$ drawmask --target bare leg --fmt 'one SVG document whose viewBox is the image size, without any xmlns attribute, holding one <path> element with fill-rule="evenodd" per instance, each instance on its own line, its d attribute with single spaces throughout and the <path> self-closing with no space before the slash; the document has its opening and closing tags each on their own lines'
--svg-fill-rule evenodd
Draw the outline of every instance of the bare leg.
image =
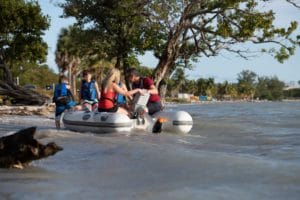
<svg viewBox="0 0 300 200">
<path fill-rule="evenodd" d="M 55 117 L 55 124 L 57 129 L 58 129 L 62 128 L 60 127 L 60 123 L 61 115 L 59 115 Z"/>
<path fill-rule="evenodd" d="M 55 121 L 56 128 L 59 129 L 60 129 L 60 121 Z"/>
</svg>

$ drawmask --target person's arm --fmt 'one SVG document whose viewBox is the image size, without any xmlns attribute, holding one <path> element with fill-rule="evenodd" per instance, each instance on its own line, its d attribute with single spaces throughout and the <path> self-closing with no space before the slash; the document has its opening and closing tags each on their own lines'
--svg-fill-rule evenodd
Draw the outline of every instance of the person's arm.
<svg viewBox="0 0 300 200">
<path fill-rule="evenodd" d="M 128 90 L 125 83 L 122 83 L 122 87 L 121 88 L 125 91 L 127 92 Z"/>
<path fill-rule="evenodd" d="M 142 93 L 141 89 L 137 88 L 139 89 L 135 89 L 130 91 L 126 91 L 119 86 L 118 84 L 114 83 L 113 82 L 112 87 L 114 90 L 116 92 L 123 95 L 123 96 L 130 97 L 128 98 L 132 99 L 132 95 L 138 92 Z"/>
<path fill-rule="evenodd" d="M 137 88 L 129 91 L 128 92 L 131 96 L 137 93 L 144 94 L 144 93 L 143 89 Z"/>
<path fill-rule="evenodd" d="M 78 94 L 79 98 L 79 103 L 82 103 L 82 81 L 81 81 L 80 85 L 79 96 Z"/>
<path fill-rule="evenodd" d="M 99 87 L 97 82 L 95 82 L 95 87 L 97 95 L 97 99 L 100 99 L 101 95 Z"/>
</svg>

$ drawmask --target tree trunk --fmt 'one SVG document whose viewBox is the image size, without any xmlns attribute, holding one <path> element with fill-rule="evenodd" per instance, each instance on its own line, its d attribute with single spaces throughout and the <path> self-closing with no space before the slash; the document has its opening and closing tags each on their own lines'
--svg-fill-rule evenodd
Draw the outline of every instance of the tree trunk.
<svg viewBox="0 0 300 200">
<path fill-rule="evenodd" d="M 176 61 L 179 57 L 183 41 L 182 40 L 183 35 L 186 30 L 186 25 L 190 23 L 190 20 L 188 16 L 191 11 L 193 8 L 194 3 L 189 3 L 186 7 L 183 12 L 182 16 L 178 23 L 173 26 L 170 30 L 168 37 L 168 42 L 167 40 L 166 48 L 163 53 L 159 60 L 159 62 L 154 72 L 154 80 L 156 84 L 156 86 L 159 90 L 161 96 L 165 96 L 165 93 L 167 91 L 161 88 L 164 84 L 160 84 L 161 81 L 168 78 L 176 68 L 175 63 Z"/>
<path fill-rule="evenodd" d="M 43 105 L 48 100 L 49 102 L 49 97 L 44 96 L 32 90 L 24 89 L 21 87 L 16 85 L 13 80 L 11 72 L 4 64 L 0 64 L 0 69 L 4 70 L 3 71 L 3 75 L 5 76 L 4 81 L 0 80 L 0 95 L 6 96 L 6 98 L 11 99 L 12 99 L 13 103 L 23 105 Z"/>
<path fill-rule="evenodd" d="M 166 50 L 164 56 L 161 57 L 157 66 L 154 72 L 154 81 L 159 91 L 160 96 L 164 99 L 166 95 L 166 88 L 167 86 L 165 81 L 162 81 L 168 79 L 170 75 L 171 75 L 175 68 L 175 62 L 177 58 L 179 53 L 179 49 L 174 48 L 170 47 L 176 45 L 174 40 L 173 40 L 169 42 L 168 46 L 169 46 L 168 50 Z"/>
<path fill-rule="evenodd" d="M 9 84 L 12 85 L 14 84 L 13 78 L 10 70 L 8 69 L 10 68 L 7 68 L 3 61 L 0 61 L 0 69 L 4 70 L 3 71 L 3 80 Z"/>
<path fill-rule="evenodd" d="M 81 61 L 80 59 L 76 57 L 72 57 L 70 62 L 68 64 L 68 78 L 70 86 L 70 90 L 72 93 L 75 99 L 78 97 L 77 91 L 76 80 L 76 79 L 79 74 L 77 71 L 79 70 L 78 67 Z"/>
</svg>

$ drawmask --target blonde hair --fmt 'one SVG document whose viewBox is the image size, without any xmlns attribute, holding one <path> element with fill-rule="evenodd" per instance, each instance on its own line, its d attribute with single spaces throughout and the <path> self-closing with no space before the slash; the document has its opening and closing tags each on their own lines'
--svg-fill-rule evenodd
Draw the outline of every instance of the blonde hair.
<svg viewBox="0 0 300 200">
<path fill-rule="evenodd" d="M 102 83 L 102 87 L 105 88 L 109 86 L 114 82 L 118 84 L 120 81 L 120 70 L 116 68 L 111 68 L 107 73 L 107 74 Z"/>
</svg>

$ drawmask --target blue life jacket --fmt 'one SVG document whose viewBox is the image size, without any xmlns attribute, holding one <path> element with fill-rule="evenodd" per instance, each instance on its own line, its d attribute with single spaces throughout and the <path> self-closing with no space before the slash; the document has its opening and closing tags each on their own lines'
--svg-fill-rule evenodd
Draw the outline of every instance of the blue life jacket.
<svg viewBox="0 0 300 200">
<path fill-rule="evenodd" d="M 93 101 L 97 100 L 97 94 L 95 85 L 95 81 L 93 80 L 88 83 L 87 81 L 83 80 L 81 86 L 81 99 L 86 100 Z"/>
<path fill-rule="evenodd" d="M 65 96 L 69 96 L 69 94 L 67 88 L 66 83 L 59 83 L 61 84 L 56 84 L 55 87 L 54 94 L 54 98 L 52 99 L 56 100 L 58 97 Z"/>
<path fill-rule="evenodd" d="M 124 95 L 123 97 L 123 95 L 118 93 L 117 98 L 116 96 L 117 104 L 121 104 L 121 105 L 126 103 L 126 99 Z M 119 86 L 122 87 L 122 83 L 120 81 Z"/>
</svg>

